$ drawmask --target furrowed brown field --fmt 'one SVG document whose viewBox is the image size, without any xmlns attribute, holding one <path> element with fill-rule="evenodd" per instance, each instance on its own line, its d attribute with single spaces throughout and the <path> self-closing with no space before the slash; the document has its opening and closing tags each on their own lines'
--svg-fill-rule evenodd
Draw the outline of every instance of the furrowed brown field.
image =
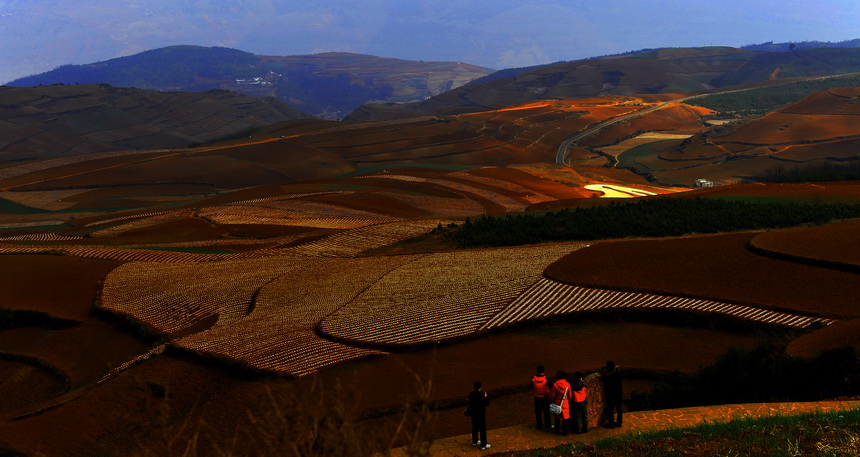
<svg viewBox="0 0 860 457">
<path fill-rule="evenodd" d="M 347 385 L 365 422 L 386 430 L 406 403 L 417 400 L 415 376 L 434 385 L 430 399 L 438 405 L 434 437 L 462 434 L 462 397 L 479 378 L 493 395 L 493 427 L 531 422 L 530 399 L 522 387 L 539 362 L 549 369 L 591 372 L 613 359 L 629 370 L 629 391 L 647 392 L 660 374 L 676 370 L 689 373 L 713 362 L 731 348 L 753 349 L 764 335 L 777 335 L 798 355 L 854 343 L 858 308 L 856 220 L 790 229 L 659 239 L 597 240 L 496 248 L 458 249 L 435 229 L 473 217 L 568 207 L 613 206 L 612 198 L 722 198 L 743 200 L 860 203 L 859 183 L 739 184 L 691 190 L 695 178 L 721 176 L 730 182 L 781 155 L 799 160 L 849 159 L 848 142 L 827 156 L 812 144 L 792 144 L 748 160 L 691 159 L 675 149 L 687 134 L 700 139 L 710 112 L 679 104 L 660 105 L 673 95 L 538 101 L 499 110 L 368 123 L 286 123 L 269 127 L 244 138 L 189 149 L 88 155 L 11 165 L 0 171 L 0 309 L 8 314 L 10 325 L 0 328 L 0 380 L 0 396 L 16 398 L 0 406 L 0 441 L 26 453 L 56 456 L 129 455 L 129 449 L 166 439 L 189 440 L 202 419 L 226 439 L 273 395 Z M 612 157 L 621 161 L 641 135 L 676 142 L 630 161 L 662 169 L 646 176 L 612 165 Z M 856 96 L 849 89 L 808 101 L 805 110 L 839 117 L 829 103 Z M 557 163 L 563 141 L 604 125 L 572 146 L 566 166 Z M 852 126 L 843 122 L 821 128 L 828 145 L 841 141 L 827 137 Z M 743 155 L 735 144 L 707 144 L 724 155 Z M 796 136 L 809 135 L 809 123 Z"/>
</svg>

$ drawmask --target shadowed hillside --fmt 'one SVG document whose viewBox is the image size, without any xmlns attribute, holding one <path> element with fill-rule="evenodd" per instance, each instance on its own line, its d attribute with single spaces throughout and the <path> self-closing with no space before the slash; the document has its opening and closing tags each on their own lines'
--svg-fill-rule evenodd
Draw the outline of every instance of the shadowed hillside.
<svg viewBox="0 0 860 457">
<path fill-rule="evenodd" d="M 128 149 L 182 148 L 194 143 L 212 141 L 266 126 L 281 121 L 309 117 L 303 113 L 274 99 L 260 99 L 221 90 L 193 93 L 169 93 L 112 87 L 107 85 L 54 85 L 29 88 L 0 87 L 0 145 L 1 161 L 16 161 Z"/>
</svg>

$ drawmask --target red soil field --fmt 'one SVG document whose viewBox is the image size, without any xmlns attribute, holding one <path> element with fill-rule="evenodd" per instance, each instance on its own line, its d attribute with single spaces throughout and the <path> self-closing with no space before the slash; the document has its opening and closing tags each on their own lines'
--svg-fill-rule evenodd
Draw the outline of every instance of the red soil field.
<svg viewBox="0 0 860 457">
<path fill-rule="evenodd" d="M 345 385 L 359 399 L 360 409 L 401 406 L 415 397 L 414 372 L 424 380 L 433 379 L 433 399 L 460 399 L 470 390 L 472 381 L 481 378 L 490 392 L 525 385 L 538 363 L 545 364 L 552 374 L 556 369 L 594 371 L 611 358 L 627 369 L 644 368 L 690 372 L 713 361 L 731 347 L 752 348 L 756 342 L 755 337 L 702 329 L 675 328 L 649 324 L 595 322 L 504 333 L 432 350 L 400 354 L 335 367 L 299 381 L 300 391 L 307 391 L 312 383 L 320 382 L 326 390 Z M 188 416 L 192 426 L 202 417 L 213 428 L 210 432 L 231 436 L 234 424 L 247 422 L 247 410 L 260 401 L 265 405 L 267 387 L 277 394 L 285 388 L 284 382 L 269 382 L 244 379 L 220 368 L 164 355 L 133 368 L 68 405 L 17 422 L 6 422 L 0 431 L 0 439 L 21 450 L 40 450 L 53 456 L 90 455 L 122 455 L 131 443 L 159 438 L 134 433 L 135 425 L 147 426 L 159 423 L 158 412 L 164 402 L 150 390 L 159 385 L 169 393 L 170 414 L 166 425 L 176 427 Z M 493 428 L 533 421 L 530 393 L 523 392 L 492 399 L 490 422 Z M 461 434 L 468 430 L 468 422 L 463 419 L 460 406 L 440 412 L 434 434 L 439 437 Z M 637 383 L 630 378 L 627 385 L 628 394 Z M 573 353 L 570 347 L 580 347 L 587 341 L 587 346 Z M 178 433 L 178 428 L 168 428 L 166 433 Z"/>
<path fill-rule="evenodd" d="M 104 260 L 86 259 L 57 255 L 1 255 L 0 260 L 0 305 L 11 309 L 40 311 L 65 319 L 86 320 L 98 290 L 96 283 L 101 280 L 121 262 Z"/>
<path fill-rule="evenodd" d="M 769 199 L 824 203 L 845 203 L 849 204 L 860 203 L 860 181 L 845 181 L 843 182 L 813 183 L 760 183 L 744 184 L 698 189 L 693 192 L 682 194 L 676 194 L 677 197 L 693 197 L 697 196 L 720 197 L 757 197 Z"/>
<path fill-rule="evenodd" d="M 590 287 L 661 293 L 706 298 L 742 304 L 750 304 L 778 310 L 797 311 L 841 318 L 860 316 L 860 304 L 856 301 L 860 293 L 860 282 L 855 274 L 768 258 L 751 253 L 745 246 L 757 233 L 746 232 L 733 234 L 665 239 L 649 239 L 601 242 L 568 255 L 547 268 L 546 276 L 560 281 Z"/>
<path fill-rule="evenodd" d="M 790 343 L 787 349 L 788 353 L 803 357 L 813 357 L 822 351 L 844 347 L 850 345 L 860 352 L 860 320 L 852 320 L 839 322 L 800 337 Z"/>
<path fill-rule="evenodd" d="M 815 261 L 832 262 L 856 267 L 860 267 L 860 218 L 821 226 L 768 231 L 753 238 L 749 243 L 756 248 L 775 253 Z"/>
</svg>

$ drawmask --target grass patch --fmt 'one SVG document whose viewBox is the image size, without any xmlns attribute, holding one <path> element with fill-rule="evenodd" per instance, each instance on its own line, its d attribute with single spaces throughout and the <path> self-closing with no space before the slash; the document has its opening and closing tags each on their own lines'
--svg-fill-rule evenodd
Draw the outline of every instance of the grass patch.
<svg viewBox="0 0 860 457">
<path fill-rule="evenodd" d="M 628 168 L 644 170 L 646 172 L 661 171 L 663 170 L 655 170 L 645 166 L 637 162 L 640 158 L 653 156 L 660 153 L 652 148 L 653 145 L 665 141 L 673 141 L 671 140 L 657 140 L 655 141 L 639 145 L 625 151 L 618 155 L 618 167 L 623 168 Z"/>
<path fill-rule="evenodd" d="M 566 444 L 554 448 L 528 451 L 503 453 L 497 455 L 524 457 L 555 456 L 563 455 L 577 456 L 625 457 L 710 455 L 733 456 L 751 455 L 760 456 L 800 456 L 805 455 L 828 456 L 860 456 L 860 410 L 849 410 L 840 412 L 814 413 L 795 415 L 779 415 L 759 418 L 745 417 L 726 422 L 712 422 L 689 428 L 673 428 L 661 431 L 629 435 L 601 440 L 591 444 Z"/>
<path fill-rule="evenodd" d="M 0 198 L 0 213 L 9 214 L 39 214 L 50 213 L 50 211 L 32 207 L 23 205 L 6 199 Z"/>
</svg>

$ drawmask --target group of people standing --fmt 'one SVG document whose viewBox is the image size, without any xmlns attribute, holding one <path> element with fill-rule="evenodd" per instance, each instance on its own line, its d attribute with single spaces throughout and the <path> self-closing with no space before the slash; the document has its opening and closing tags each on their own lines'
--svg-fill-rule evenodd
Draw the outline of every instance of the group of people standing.
<svg viewBox="0 0 860 457">
<path fill-rule="evenodd" d="M 537 429 L 554 432 L 562 435 L 587 433 L 589 429 L 587 408 L 588 396 L 588 387 L 581 372 L 576 372 L 570 376 L 563 370 L 557 371 L 553 379 L 546 377 L 544 365 L 538 365 L 535 373 L 529 383 L 534 395 L 534 411 Z M 601 371 L 605 394 L 605 426 L 612 428 L 622 426 L 622 398 L 623 394 L 621 372 L 620 368 L 612 361 L 608 361 Z M 472 444 L 482 449 L 489 449 L 490 445 L 487 440 L 486 419 L 486 409 L 489 405 L 488 393 L 483 391 L 481 381 L 476 381 L 472 392 L 468 395 L 469 405 L 466 409 L 466 415 L 472 418 Z"/>
</svg>

